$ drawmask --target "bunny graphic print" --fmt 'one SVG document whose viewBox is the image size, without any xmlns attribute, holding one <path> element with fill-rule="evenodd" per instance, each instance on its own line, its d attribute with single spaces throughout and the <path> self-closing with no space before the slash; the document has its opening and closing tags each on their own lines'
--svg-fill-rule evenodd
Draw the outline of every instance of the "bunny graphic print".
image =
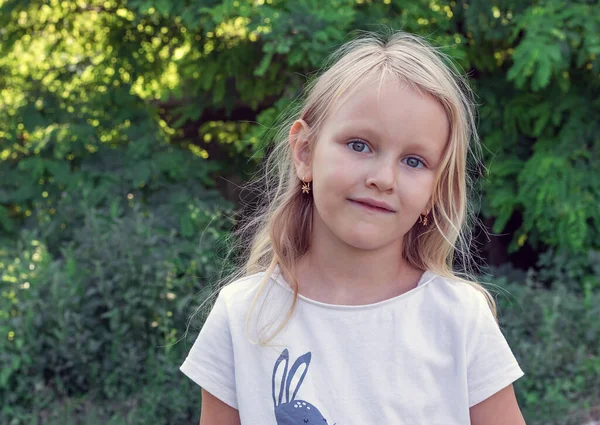
<svg viewBox="0 0 600 425">
<path fill-rule="evenodd" d="M 276 361 L 273 369 L 272 382 L 272 395 L 274 407 L 274 412 L 277 425 L 315 425 L 313 424 L 327 425 L 328 423 L 319 410 L 315 406 L 308 402 L 303 400 L 296 400 L 296 396 L 306 376 L 311 359 L 311 352 L 307 352 L 296 360 L 288 373 L 289 353 L 285 348 Z M 301 366 L 305 366 L 294 389 L 290 399 L 290 391 L 293 379 L 298 370 Z M 283 363 L 283 375 L 278 386 L 276 381 L 277 371 Z M 275 389 L 279 388 L 278 393 Z"/>
</svg>

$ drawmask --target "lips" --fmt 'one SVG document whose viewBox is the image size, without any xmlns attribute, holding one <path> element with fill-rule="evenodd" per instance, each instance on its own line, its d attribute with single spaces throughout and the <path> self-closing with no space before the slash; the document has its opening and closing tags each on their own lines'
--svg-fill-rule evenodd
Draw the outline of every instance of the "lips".
<svg viewBox="0 0 600 425">
<path fill-rule="evenodd" d="M 353 202 L 361 205 L 365 207 L 384 212 L 390 212 L 392 213 L 396 211 L 390 206 L 387 203 L 366 198 L 358 198 L 349 200 Z"/>
</svg>

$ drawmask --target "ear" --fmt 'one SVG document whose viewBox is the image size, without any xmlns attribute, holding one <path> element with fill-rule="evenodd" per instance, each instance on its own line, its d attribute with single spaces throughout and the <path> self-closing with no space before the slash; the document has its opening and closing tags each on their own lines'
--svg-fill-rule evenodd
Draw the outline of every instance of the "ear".
<svg viewBox="0 0 600 425">
<path fill-rule="evenodd" d="M 289 136 L 289 141 L 291 149 L 293 162 L 299 178 L 307 182 L 312 181 L 311 153 L 309 140 L 310 128 L 304 120 L 300 119 L 294 122 L 290 129 Z"/>
<path fill-rule="evenodd" d="M 272 396 L 274 404 L 274 408 L 282 404 L 284 392 L 284 387 L 286 383 L 287 374 L 289 358 L 289 353 L 286 347 L 283 351 L 275 363 L 272 376 Z M 285 362 L 284 364 L 283 375 L 281 379 L 280 388 L 278 398 L 276 398 L 276 377 L 279 366 L 281 362 Z"/>
<path fill-rule="evenodd" d="M 286 387 L 286 402 L 290 402 L 294 400 L 299 389 L 307 373 L 308 369 L 311 359 L 311 352 L 308 352 L 298 358 L 293 365 L 290 370 L 289 374 L 287 378 Z M 292 394 L 291 398 L 289 397 L 290 387 L 295 374 L 298 369 L 301 365 L 306 365 L 300 377 Z"/>
</svg>

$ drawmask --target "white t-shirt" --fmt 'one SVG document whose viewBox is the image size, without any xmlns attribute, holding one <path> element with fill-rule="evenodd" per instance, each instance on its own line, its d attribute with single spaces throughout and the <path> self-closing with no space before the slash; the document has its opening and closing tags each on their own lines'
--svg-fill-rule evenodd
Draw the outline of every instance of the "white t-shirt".
<svg viewBox="0 0 600 425">
<path fill-rule="evenodd" d="M 250 343 L 244 332 L 247 314 L 264 272 L 235 281 L 224 287 L 180 370 L 208 392 L 239 411 L 241 425 L 335 425 L 416 424 L 439 425 L 470 424 L 469 408 L 494 394 L 524 375 L 482 294 L 468 284 L 426 271 L 415 288 L 396 297 L 372 304 L 352 306 L 325 304 L 300 295 L 292 319 L 267 347 Z M 274 326 L 281 324 L 291 305 L 294 293 L 276 269 L 258 300 L 248 326 L 249 337 L 257 341 L 257 328 L 278 319 Z"/>
</svg>

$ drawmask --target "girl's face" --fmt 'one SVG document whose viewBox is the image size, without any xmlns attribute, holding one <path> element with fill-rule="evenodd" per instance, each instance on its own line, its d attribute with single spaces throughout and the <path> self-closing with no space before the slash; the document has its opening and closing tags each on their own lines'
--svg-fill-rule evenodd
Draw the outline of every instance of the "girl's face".
<svg viewBox="0 0 600 425">
<path fill-rule="evenodd" d="M 357 249 L 371 250 L 401 243 L 403 237 L 417 221 L 420 214 L 424 215 L 431 209 L 430 200 L 434 187 L 436 172 L 449 136 L 449 123 L 443 106 L 434 98 L 396 80 L 386 79 L 380 85 L 378 81 L 366 82 L 340 100 L 341 104 L 325 121 L 321 133 L 304 165 L 296 163 L 300 176 L 311 182 L 315 206 L 313 227 L 316 234 L 328 234 Z M 367 203 L 378 203 L 386 209 L 370 208 Z"/>
</svg>

